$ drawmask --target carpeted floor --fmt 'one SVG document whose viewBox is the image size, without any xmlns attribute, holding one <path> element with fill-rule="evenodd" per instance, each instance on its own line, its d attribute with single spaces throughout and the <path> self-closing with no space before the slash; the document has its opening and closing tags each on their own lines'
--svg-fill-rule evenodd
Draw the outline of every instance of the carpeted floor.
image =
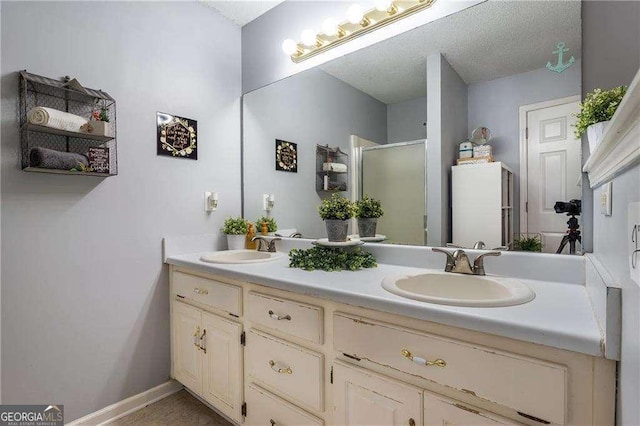
<svg viewBox="0 0 640 426">
<path fill-rule="evenodd" d="M 203 404 L 186 391 L 184 390 L 161 400 L 111 423 L 108 425 L 123 426 L 153 426 L 151 425 L 168 426 L 214 425 L 223 426 L 231 426 L 233 425 Z"/>
</svg>

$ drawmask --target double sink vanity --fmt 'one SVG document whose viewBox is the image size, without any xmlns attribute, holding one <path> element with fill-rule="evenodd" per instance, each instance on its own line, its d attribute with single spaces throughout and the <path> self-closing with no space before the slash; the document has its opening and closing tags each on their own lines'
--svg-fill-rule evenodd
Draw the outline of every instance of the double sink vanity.
<svg viewBox="0 0 640 426">
<path fill-rule="evenodd" d="M 171 283 L 172 377 L 235 423 L 255 425 L 355 425 L 514 424 L 599 425 L 614 424 L 616 335 L 607 321 L 615 317 L 615 297 L 598 278 L 588 257 L 533 255 L 506 252 L 486 260 L 486 276 L 445 272 L 451 260 L 427 247 L 364 245 L 378 260 L 378 268 L 340 272 L 306 271 L 289 267 L 288 250 L 311 247 L 311 240 L 287 239 L 278 242 L 276 253 L 240 251 L 209 252 L 204 236 L 194 245 L 187 240 L 165 240 L 165 260 L 170 266 Z M 464 255 L 476 259 L 482 252 L 469 250 Z"/>
</svg>

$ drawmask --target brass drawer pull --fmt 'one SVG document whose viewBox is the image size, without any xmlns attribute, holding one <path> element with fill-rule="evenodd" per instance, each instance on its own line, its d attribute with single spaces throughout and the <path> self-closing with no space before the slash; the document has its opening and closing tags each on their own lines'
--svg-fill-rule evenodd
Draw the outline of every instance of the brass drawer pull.
<svg viewBox="0 0 640 426">
<path fill-rule="evenodd" d="M 410 418 L 409 421 L 409 426 L 416 426 L 416 423 L 414 419 L 412 418 Z"/>
<path fill-rule="evenodd" d="M 284 316 L 275 314 L 272 310 L 269 310 L 268 313 L 271 318 L 277 320 L 286 320 L 290 321 L 291 320 L 291 316 L 290 315 L 286 315 Z"/>
<path fill-rule="evenodd" d="M 405 357 L 417 364 L 422 365 L 429 366 L 446 367 L 446 361 L 442 359 L 437 359 L 433 361 L 429 361 L 423 358 L 418 357 L 412 355 L 410 351 L 406 349 L 402 349 L 401 354 Z"/>
<path fill-rule="evenodd" d="M 206 295 L 208 294 L 208 290 L 206 289 L 194 288 L 194 292 L 197 294 L 202 295 Z"/>
<path fill-rule="evenodd" d="M 272 419 L 270 419 L 270 424 L 271 426 L 275 426 L 276 424 L 276 422 Z"/>
<path fill-rule="evenodd" d="M 203 332 L 199 339 L 200 341 L 199 347 L 203 350 L 206 355 L 206 339 L 205 341 L 206 333 L 206 329 L 203 329 Z"/>
<path fill-rule="evenodd" d="M 274 361 L 270 359 L 269 364 L 273 371 L 283 374 L 293 374 L 293 372 L 291 368 L 290 367 L 282 368 L 278 367 Z"/>
</svg>

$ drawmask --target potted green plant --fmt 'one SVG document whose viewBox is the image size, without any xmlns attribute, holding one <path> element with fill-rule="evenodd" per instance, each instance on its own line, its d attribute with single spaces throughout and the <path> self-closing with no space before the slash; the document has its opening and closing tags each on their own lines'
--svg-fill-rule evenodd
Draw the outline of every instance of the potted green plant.
<svg viewBox="0 0 640 426">
<path fill-rule="evenodd" d="M 377 199 L 369 198 L 366 194 L 363 198 L 355 203 L 355 215 L 358 220 L 359 237 L 376 237 L 377 219 L 385 214 L 384 213 L 381 202 Z"/>
<path fill-rule="evenodd" d="M 278 229 L 276 220 L 272 217 L 262 216 L 256 221 L 257 231 L 262 232 L 263 228 L 263 224 L 266 224 L 267 229 L 267 233 L 274 233 Z M 264 234 L 262 235 L 266 235 L 268 234 Z"/>
<path fill-rule="evenodd" d="M 354 205 L 346 198 L 337 194 L 333 194 L 330 198 L 322 200 L 321 204 L 318 208 L 320 217 L 325 221 L 328 236 L 328 240 L 332 242 L 343 242 L 347 240 L 348 230 L 348 219 L 352 218 L 354 214 Z"/>
<path fill-rule="evenodd" d="M 228 249 L 231 250 L 237 250 L 245 248 L 245 235 L 247 234 L 249 222 L 245 219 L 241 217 L 230 217 L 225 220 L 224 225 L 221 231 L 227 235 Z"/>
<path fill-rule="evenodd" d="M 590 152 L 593 153 L 602 138 L 605 129 L 609 121 L 614 114 L 626 92 L 627 86 L 620 86 L 606 91 L 600 89 L 596 89 L 592 92 L 587 94 L 586 98 L 580 105 L 580 112 L 576 114 L 577 120 L 575 126 L 575 137 L 580 138 L 586 131 L 589 144 Z"/>
<path fill-rule="evenodd" d="M 523 235 L 514 241 L 514 248 L 516 251 L 520 251 L 541 252 L 543 247 L 542 242 L 538 235 L 531 236 Z"/>
</svg>

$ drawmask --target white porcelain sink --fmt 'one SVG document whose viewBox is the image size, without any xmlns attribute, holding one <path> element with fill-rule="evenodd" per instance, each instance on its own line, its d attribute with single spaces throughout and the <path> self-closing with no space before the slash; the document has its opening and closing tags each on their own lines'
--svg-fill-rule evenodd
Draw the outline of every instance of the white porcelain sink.
<svg viewBox="0 0 640 426">
<path fill-rule="evenodd" d="M 391 276 L 384 279 L 382 283 L 383 288 L 392 293 L 410 299 L 432 303 L 458 306 L 481 307 L 495 307 L 510 306 L 527 303 L 535 298 L 535 293 L 526 285 L 515 279 L 499 277 L 470 275 L 434 271 L 422 274 L 410 276 Z"/>
<path fill-rule="evenodd" d="M 269 262 L 283 258 L 285 254 L 281 252 L 277 252 L 273 253 L 269 252 L 261 252 L 254 250 L 226 250 L 228 251 L 223 251 L 208 253 L 200 257 L 201 261 L 212 263 L 229 264 L 239 264 L 256 263 Z"/>
</svg>

